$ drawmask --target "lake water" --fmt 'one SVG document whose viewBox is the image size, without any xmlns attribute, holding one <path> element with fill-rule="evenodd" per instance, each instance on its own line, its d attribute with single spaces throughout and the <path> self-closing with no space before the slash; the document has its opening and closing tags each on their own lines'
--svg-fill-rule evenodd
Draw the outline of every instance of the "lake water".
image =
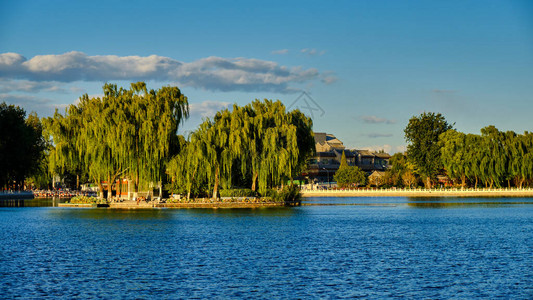
<svg viewBox="0 0 533 300">
<path fill-rule="evenodd" d="M 385 298 L 495 298 L 533 299 L 533 198 L 472 198 L 412 199 L 402 198 L 311 198 L 303 203 L 314 205 L 290 208 L 250 209 L 191 209 L 119 210 L 46 207 L 0 208 L 0 298 L 186 298 L 338 298 L 342 297 Z"/>
</svg>

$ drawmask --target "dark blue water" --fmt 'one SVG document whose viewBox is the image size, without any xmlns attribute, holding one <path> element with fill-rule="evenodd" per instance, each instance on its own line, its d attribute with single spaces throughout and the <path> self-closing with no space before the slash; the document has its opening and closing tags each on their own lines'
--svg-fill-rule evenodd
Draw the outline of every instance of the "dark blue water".
<svg viewBox="0 0 533 300">
<path fill-rule="evenodd" d="M 307 206 L 295 208 L 228 210 L 193 209 L 173 210 L 120 210 L 44 207 L 0 208 L 0 298 L 214 298 L 327 298 L 350 297 L 377 298 L 494 298 L 533 299 L 533 200 L 529 198 L 450 198 L 442 200 L 397 198 L 310 199 L 307 203 L 347 203 L 355 205 Z"/>
</svg>

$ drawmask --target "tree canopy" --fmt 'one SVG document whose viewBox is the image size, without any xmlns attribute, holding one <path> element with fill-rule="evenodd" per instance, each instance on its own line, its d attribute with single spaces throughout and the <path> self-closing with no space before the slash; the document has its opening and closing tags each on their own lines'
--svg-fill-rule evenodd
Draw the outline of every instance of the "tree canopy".
<svg viewBox="0 0 533 300">
<path fill-rule="evenodd" d="M 35 113 L 30 114 L 26 119 L 26 111 L 18 106 L 8 105 L 4 102 L 0 104 L 0 186 L 4 187 L 9 184 L 16 182 L 17 188 L 23 188 L 22 184 L 26 177 L 34 174 L 39 171 L 40 163 L 44 156 L 44 151 L 47 147 L 42 135 L 43 128 L 40 121 Z"/>
<path fill-rule="evenodd" d="M 481 129 L 481 135 L 466 134 L 453 130 L 449 130 L 440 136 L 442 162 L 447 175 L 452 179 L 460 179 L 462 187 L 466 185 L 466 181 L 470 180 L 476 187 L 479 181 L 487 187 L 501 187 L 505 185 L 510 186 L 513 181 L 515 186 L 522 187 L 524 183 L 533 180 L 533 134 L 526 132 L 521 135 L 511 131 L 503 132 L 492 126 L 488 126 Z"/>
<path fill-rule="evenodd" d="M 415 116 L 410 119 L 408 124 L 404 131 L 406 140 L 409 144 L 407 148 L 407 158 L 415 165 L 416 171 L 420 175 L 425 178 L 425 184 L 429 189 L 431 186 L 431 179 L 435 177 L 440 169 L 442 168 L 441 155 L 439 140 L 439 135 L 454 127 L 445 120 L 445 118 L 439 113 L 425 112 L 419 116 Z"/>
<path fill-rule="evenodd" d="M 135 183 L 136 192 L 140 184 L 161 181 L 169 158 L 178 150 L 177 130 L 179 125 L 188 115 L 188 103 L 186 98 L 177 87 L 166 86 L 156 90 L 148 90 L 144 82 L 132 83 L 129 89 L 119 88 L 113 84 L 104 84 L 103 89 L 104 96 L 91 98 L 86 94 L 81 97 L 78 104 L 70 105 L 63 115 L 56 111 L 54 116 L 46 119 L 45 123 L 54 145 L 50 157 L 50 170 L 75 169 L 88 174 L 99 186 L 104 179 L 110 186 L 119 177 L 127 177 Z"/>
<path fill-rule="evenodd" d="M 345 155 L 344 150 L 341 157 L 341 163 L 339 169 L 335 172 L 334 179 L 341 188 L 356 186 L 360 185 L 364 185 L 366 180 L 366 176 L 365 172 L 360 169 L 359 167 L 355 166 L 349 166 Z"/>
<path fill-rule="evenodd" d="M 212 197 L 217 198 L 219 186 L 225 189 L 248 184 L 251 189 L 263 194 L 270 187 L 279 185 L 287 179 L 291 178 L 304 168 L 307 160 L 314 151 L 314 140 L 312 130 L 312 120 L 297 110 L 286 112 L 285 106 L 279 101 L 263 100 L 256 100 L 243 107 L 234 105 L 231 111 L 227 109 L 217 112 L 213 119 L 207 119 L 190 136 L 186 144 L 185 150 L 175 157 L 169 166 L 170 176 L 188 188 L 188 195 L 194 190 L 194 186 L 199 183 L 205 187 L 197 190 L 205 190 L 206 186 L 212 188 Z"/>
</svg>

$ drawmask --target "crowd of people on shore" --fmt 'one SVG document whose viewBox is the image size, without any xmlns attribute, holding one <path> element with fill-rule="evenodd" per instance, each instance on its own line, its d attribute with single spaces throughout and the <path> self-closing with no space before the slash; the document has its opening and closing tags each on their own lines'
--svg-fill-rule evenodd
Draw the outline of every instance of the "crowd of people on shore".
<svg viewBox="0 0 533 300">
<path fill-rule="evenodd" d="M 92 196 L 96 196 L 96 192 L 78 191 L 66 189 L 55 189 L 53 190 L 33 190 L 34 197 L 39 198 L 71 198 L 77 196 L 86 196 L 90 197 Z"/>
</svg>

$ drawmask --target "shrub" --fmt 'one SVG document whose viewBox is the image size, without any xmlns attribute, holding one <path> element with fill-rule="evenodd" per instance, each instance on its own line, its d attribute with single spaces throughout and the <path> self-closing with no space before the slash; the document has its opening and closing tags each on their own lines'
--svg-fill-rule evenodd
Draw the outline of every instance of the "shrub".
<svg viewBox="0 0 533 300">
<path fill-rule="evenodd" d="M 70 203 L 75 204 L 106 204 L 108 200 L 104 199 L 95 197 L 81 196 L 76 196 L 70 199 Z"/>
<path fill-rule="evenodd" d="M 284 187 L 282 190 L 277 192 L 273 199 L 276 202 L 292 203 L 296 203 L 301 201 L 301 196 L 299 187 L 295 185 L 291 185 Z"/>
<path fill-rule="evenodd" d="M 227 189 L 225 190 L 221 190 L 220 193 L 220 197 L 256 197 L 258 196 L 257 192 L 254 191 L 250 189 Z"/>
</svg>

